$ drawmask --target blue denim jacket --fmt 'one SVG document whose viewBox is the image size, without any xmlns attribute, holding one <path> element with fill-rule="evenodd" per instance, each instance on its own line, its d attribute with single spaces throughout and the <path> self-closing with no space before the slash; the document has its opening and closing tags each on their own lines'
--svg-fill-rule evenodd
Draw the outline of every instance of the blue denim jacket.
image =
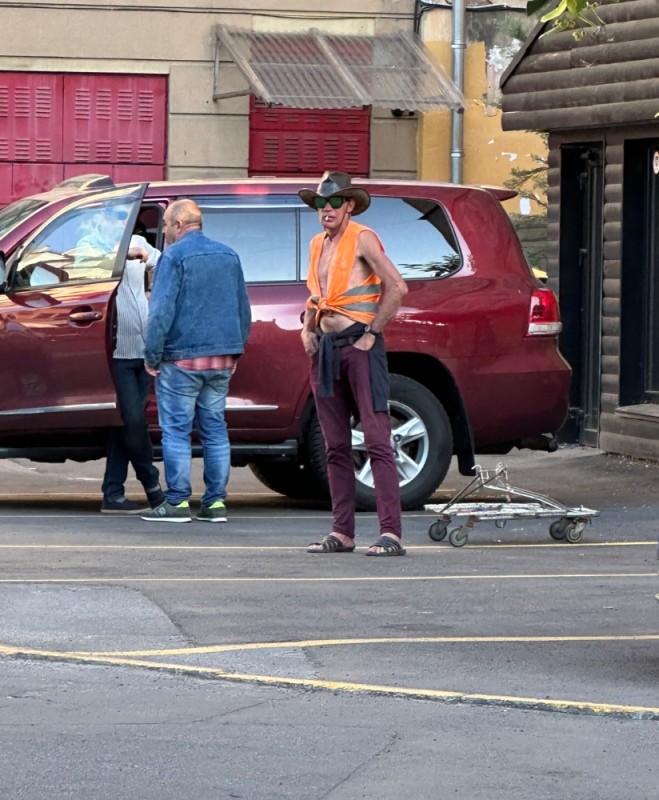
<svg viewBox="0 0 659 800">
<path fill-rule="evenodd" d="M 161 362 L 215 355 L 241 355 L 244 351 L 251 324 L 250 307 L 239 256 L 230 247 L 212 240 L 199 231 L 189 231 L 164 251 L 158 262 L 151 296 L 145 342 L 145 364 L 156 369 Z"/>
</svg>

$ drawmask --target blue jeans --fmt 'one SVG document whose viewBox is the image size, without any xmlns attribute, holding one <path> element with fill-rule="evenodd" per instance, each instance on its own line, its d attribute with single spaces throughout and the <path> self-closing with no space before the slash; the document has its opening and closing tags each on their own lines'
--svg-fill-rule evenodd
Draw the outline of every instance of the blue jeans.
<svg viewBox="0 0 659 800">
<path fill-rule="evenodd" d="M 191 435 L 195 423 L 203 448 L 205 494 L 201 498 L 201 504 L 209 506 L 216 501 L 225 499 L 230 469 L 230 446 L 224 413 L 232 370 L 186 370 L 176 366 L 173 362 L 162 362 L 156 382 L 156 389 L 160 427 L 162 431 L 162 446 L 167 488 L 165 493 L 169 503 L 176 505 L 189 499 L 191 494 Z"/>
<path fill-rule="evenodd" d="M 124 485 L 127 478 L 129 461 L 134 468 L 137 479 L 144 485 L 145 493 L 159 487 L 159 471 L 153 464 L 153 451 L 145 411 L 150 385 L 150 377 L 144 368 L 143 359 L 114 359 L 112 361 L 112 369 L 117 395 L 118 404 L 124 427 L 111 429 L 108 435 L 107 460 L 102 488 L 104 499 L 108 501 L 114 501 L 124 496 Z"/>
</svg>

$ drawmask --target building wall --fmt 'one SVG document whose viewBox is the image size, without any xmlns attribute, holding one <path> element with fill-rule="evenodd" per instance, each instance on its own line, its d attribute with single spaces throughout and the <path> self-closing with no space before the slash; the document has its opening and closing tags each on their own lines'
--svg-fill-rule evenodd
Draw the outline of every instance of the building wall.
<svg viewBox="0 0 659 800">
<path fill-rule="evenodd" d="M 567 231 L 561 231 L 561 148 L 575 144 L 582 145 L 603 143 L 604 151 L 602 229 L 602 270 L 600 409 L 598 446 L 606 451 L 641 458 L 659 460 L 659 408 L 650 402 L 628 407 L 622 404 L 620 376 L 623 362 L 623 324 L 622 301 L 625 229 L 623 222 L 623 187 L 625 143 L 638 139 L 657 139 L 657 128 L 651 124 L 590 130 L 556 133 L 550 137 L 549 169 L 548 252 L 548 270 L 550 274 L 550 286 L 556 290 L 560 288 L 558 282 L 561 242 Z"/>
<path fill-rule="evenodd" d="M 659 461 L 659 409 L 655 404 L 645 403 L 634 406 L 622 406 L 620 376 L 623 353 L 623 332 L 622 293 L 624 257 L 623 248 L 625 231 L 623 223 L 623 186 L 625 142 L 634 139 L 657 139 L 657 128 L 651 124 L 630 127 L 605 129 L 597 133 L 603 135 L 605 150 L 602 266 L 603 274 L 601 400 L 601 409 L 599 447 L 608 451 Z"/>
<path fill-rule="evenodd" d="M 380 33 L 399 27 L 412 31 L 414 0 L 335 0 L 329 8 L 301 0 L 251 0 L 247 14 L 243 0 L 203 4 L 194 0 L 181 0 L 169 9 L 157 0 L 98 2 L 42 2 L 36 7 L 0 0 L 0 71 L 34 71 L 148 74 L 169 76 L 167 161 L 169 178 L 242 177 L 248 173 L 249 96 L 213 101 L 214 27 L 218 23 L 274 31 L 316 27 L 343 34 Z M 371 176 L 417 177 L 417 119 L 397 119 L 388 110 L 374 109 L 371 130 Z M 222 61 L 220 70 L 223 90 L 238 90 L 247 86 L 233 62 Z"/>
<path fill-rule="evenodd" d="M 505 130 L 570 130 L 607 127 L 629 123 L 638 124 L 654 118 L 659 85 L 659 5 L 656 0 L 600 0 L 594 14 L 590 13 L 578 37 L 570 30 L 549 33 L 539 25 L 534 36 L 530 37 L 503 80 L 503 126 Z"/>
<path fill-rule="evenodd" d="M 463 179 L 465 183 L 503 185 L 511 176 L 512 167 L 529 169 L 537 165 L 531 156 L 546 156 L 547 146 L 541 135 L 526 131 L 502 132 L 498 81 L 509 61 L 535 23 L 525 16 L 525 8 L 518 11 L 466 11 L 466 44 L 464 72 L 464 92 L 467 102 L 463 123 Z M 419 177 L 423 179 L 449 181 L 451 174 L 451 112 L 433 112 L 425 115 L 420 125 Z M 422 38 L 439 62 L 451 68 L 452 11 L 442 8 L 426 13 L 423 18 Z M 539 205 L 516 198 L 504 204 L 509 212 L 526 215 L 545 213 Z"/>
<path fill-rule="evenodd" d="M 551 287 L 561 292 L 562 306 L 568 301 L 571 311 L 563 320 L 578 332 L 581 319 L 597 326 L 596 351 L 587 338 L 574 343 L 574 336 L 568 339 L 597 369 L 595 394 L 598 401 L 597 445 L 605 450 L 640 458 L 659 459 L 659 406 L 654 391 L 654 372 L 649 363 L 657 330 L 654 299 L 648 287 L 656 277 L 656 264 L 649 260 L 656 238 L 656 219 L 650 206 L 654 184 L 642 185 L 648 174 L 630 171 L 638 158 L 647 159 L 646 142 L 658 141 L 657 98 L 659 86 L 659 16 L 657 0 L 601 0 L 596 13 L 603 25 L 587 25 L 579 38 L 569 31 L 544 36 L 541 25 L 529 38 L 503 78 L 503 127 L 506 131 L 530 129 L 549 131 L 548 210 L 548 269 Z M 581 189 L 582 166 L 575 163 L 574 153 L 583 154 L 592 145 L 603 152 L 601 200 L 587 197 L 601 216 L 601 231 L 572 214 L 574 199 Z M 583 285 L 582 256 L 594 253 L 592 238 L 598 237 L 596 264 L 599 293 L 585 294 L 580 302 L 569 304 L 571 292 L 579 282 Z M 578 408 L 589 392 L 573 382 Z M 583 231 L 591 237 L 583 253 Z"/>
</svg>

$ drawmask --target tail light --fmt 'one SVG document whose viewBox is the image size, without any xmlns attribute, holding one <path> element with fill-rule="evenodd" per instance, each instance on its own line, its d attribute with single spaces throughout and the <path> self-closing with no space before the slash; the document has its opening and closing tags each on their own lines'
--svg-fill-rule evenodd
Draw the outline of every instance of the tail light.
<svg viewBox="0 0 659 800">
<path fill-rule="evenodd" d="M 560 320 L 560 313 L 557 299 L 554 293 L 548 289 L 535 289 L 532 295 L 530 305 L 527 335 L 532 336 L 536 335 L 547 336 L 554 336 L 559 334 L 562 329 L 562 324 Z"/>
</svg>

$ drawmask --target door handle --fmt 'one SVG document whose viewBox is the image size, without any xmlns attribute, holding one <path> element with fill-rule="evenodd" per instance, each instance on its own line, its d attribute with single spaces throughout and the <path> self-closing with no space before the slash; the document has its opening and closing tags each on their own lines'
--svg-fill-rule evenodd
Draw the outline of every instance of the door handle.
<svg viewBox="0 0 659 800">
<path fill-rule="evenodd" d="M 70 321 L 76 323 L 90 323 L 102 319 L 103 315 L 100 311 L 89 310 L 87 311 L 78 311 L 72 312 L 69 316 Z"/>
</svg>

